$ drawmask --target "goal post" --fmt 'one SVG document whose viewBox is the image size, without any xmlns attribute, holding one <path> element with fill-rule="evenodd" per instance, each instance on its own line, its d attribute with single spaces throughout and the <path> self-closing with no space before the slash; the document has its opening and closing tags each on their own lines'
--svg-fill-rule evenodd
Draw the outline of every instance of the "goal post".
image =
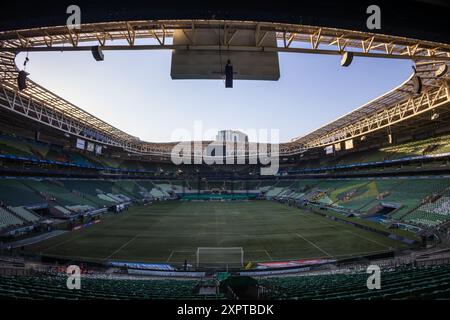
<svg viewBox="0 0 450 320">
<path fill-rule="evenodd" d="M 196 253 L 196 257 L 197 267 L 243 267 L 244 263 L 244 251 L 242 247 L 198 247 Z"/>
</svg>

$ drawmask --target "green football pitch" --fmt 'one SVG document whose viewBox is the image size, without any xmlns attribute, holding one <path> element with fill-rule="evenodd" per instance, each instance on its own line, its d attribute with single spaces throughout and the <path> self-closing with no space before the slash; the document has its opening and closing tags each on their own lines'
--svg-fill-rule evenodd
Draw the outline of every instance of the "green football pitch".
<svg viewBox="0 0 450 320">
<path fill-rule="evenodd" d="M 248 202 L 166 202 L 145 206 L 134 206 L 122 214 L 105 214 L 101 222 L 88 228 L 70 232 L 54 238 L 29 246 L 25 250 L 44 255 L 104 262 L 110 260 L 145 262 L 183 263 L 185 259 L 190 263 L 195 263 L 197 247 L 242 247 L 244 251 L 244 262 L 258 262 L 283 261 L 301 259 L 347 257 L 407 248 L 405 244 L 391 240 L 386 237 L 345 224 L 333 221 L 315 214 L 300 209 L 269 201 L 250 201 Z"/>
</svg>

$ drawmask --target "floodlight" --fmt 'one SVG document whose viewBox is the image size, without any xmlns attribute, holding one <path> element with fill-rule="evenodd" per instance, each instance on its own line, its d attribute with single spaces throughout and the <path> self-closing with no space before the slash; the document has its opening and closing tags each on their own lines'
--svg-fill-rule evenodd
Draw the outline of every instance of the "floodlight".
<svg viewBox="0 0 450 320">
<path fill-rule="evenodd" d="M 412 78 L 413 89 L 414 93 L 419 94 L 422 92 L 422 81 L 420 77 L 416 75 Z"/>
<path fill-rule="evenodd" d="M 349 66 L 352 62 L 353 58 L 353 53 L 351 52 L 344 52 L 344 54 L 342 56 L 341 62 L 341 66 L 345 67 Z"/>
<path fill-rule="evenodd" d="M 228 88 L 233 88 L 233 67 L 231 64 L 230 60 L 229 59 L 225 67 L 225 87 Z"/>
<path fill-rule="evenodd" d="M 435 72 L 435 76 L 437 77 L 441 77 L 446 75 L 448 71 L 448 67 L 447 64 L 442 64 Z"/>
<path fill-rule="evenodd" d="M 439 118 L 440 114 L 439 116 L 439 113 L 436 112 L 432 114 L 431 119 L 431 120 L 435 120 Z"/>
<path fill-rule="evenodd" d="M 95 60 L 98 61 L 103 61 L 104 59 L 104 55 L 102 50 L 100 46 L 92 46 L 91 49 L 92 54 Z"/>
<path fill-rule="evenodd" d="M 26 89 L 27 87 L 27 76 L 30 74 L 23 70 L 22 70 L 18 72 L 17 84 L 20 92 Z"/>
</svg>

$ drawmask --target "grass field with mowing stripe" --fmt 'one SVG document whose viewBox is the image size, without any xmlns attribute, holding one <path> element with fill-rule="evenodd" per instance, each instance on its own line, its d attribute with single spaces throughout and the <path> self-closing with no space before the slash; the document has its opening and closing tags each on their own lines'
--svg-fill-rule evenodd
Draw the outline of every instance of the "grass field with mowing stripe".
<svg viewBox="0 0 450 320">
<path fill-rule="evenodd" d="M 145 206 L 134 206 L 122 214 L 105 214 L 100 223 L 85 229 L 71 232 L 39 243 L 26 248 L 27 252 L 40 253 L 44 255 L 81 258 L 94 261 L 121 260 L 125 261 L 183 263 L 186 258 L 193 265 L 196 259 L 195 254 L 198 247 L 244 247 L 244 261 L 261 262 L 303 259 L 352 256 L 387 251 L 393 248 L 406 249 L 406 245 L 377 234 L 327 219 L 315 214 L 274 202 L 264 201 L 251 201 L 247 202 L 166 202 Z"/>
</svg>

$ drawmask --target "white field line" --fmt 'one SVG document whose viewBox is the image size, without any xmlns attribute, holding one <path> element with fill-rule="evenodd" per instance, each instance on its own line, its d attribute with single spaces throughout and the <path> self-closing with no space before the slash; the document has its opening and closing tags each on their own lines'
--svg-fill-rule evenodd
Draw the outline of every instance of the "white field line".
<svg viewBox="0 0 450 320">
<path fill-rule="evenodd" d="M 269 254 L 267 250 L 264 250 L 264 251 L 271 261 L 273 261 L 273 259 L 271 255 Z"/>
<path fill-rule="evenodd" d="M 313 246 L 325 254 L 329 257 L 331 257 L 333 256 L 326 251 L 321 248 L 311 241 L 307 239 L 303 236 L 298 233 L 296 233 L 297 236 L 306 241 Z"/>
<path fill-rule="evenodd" d="M 83 236 L 86 232 L 87 231 L 88 232 L 94 229 L 90 228 L 82 228 L 82 229 L 74 231 L 68 231 L 71 232 L 80 232 L 79 236 L 75 236 L 66 240 L 62 242 L 57 243 L 49 247 L 48 247 L 41 251 L 41 254 L 46 252 L 47 251 L 57 247 L 66 243 L 70 242 Z M 124 219 L 128 215 L 124 215 L 116 219 L 112 219 L 112 221 L 109 221 L 103 224 L 101 222 L 96 229 L 96 233 L 99 229 L 103 229 L 108 226 Z"/>
<path fill-rule="evenodd" d="M 128 245 L 136 239 L 140 234 L 136 234 L 133 238 L 128 241 L 104 259 L 105 260 L 107 260 L 114 255 L 119 252 Z"/>
<path fill-rule="evenodd" d="M 364 240 L 369 241 L 381 246 L 390 250 L 392 249 L 392 248 L 375 240 L 371 239 L 348 230 L 340 230 L 349 233 Z M 341 229 L 332 224 L 327 221 L 321 221 L 318 223 L 321 223 L 329 226 L 337 230 L 339 230 Z M 326 219 L 325 217 L 324 219 Z"/>
<path fill-rule="evenodd" d="M 171 259 L 174 253 L 174 251 L 171 251 L 170 255 L 169 256 L 166 261 L 168 263 Z"/>
<path fill-rule="evenodd" d="M 389 249 L 391 249 L 392 248 L 388 246 L 377 241 L 366 237 L 352 232 L 348 230 L 344 230 L 344 231 L 353 235 L 362 239 L 366 239 L 364 240 L 369 241 L 386 248 Z"/>
<path fill-rule="evenodd" d="M 46 252 L 52 249 L 60 246 L 66 243 L 70 242 L 83 236 L 83 234 L 79 234 L 81 235 L 75 236 L 73 237 L 61 242 L 59 242 L 49 247 L 48 247 L 41 251 L 41 254 Z M 80 231 L 82 230 L 77 230 Z M 73 232 L 75 231 L 70 231 Z"/>
</svg>

